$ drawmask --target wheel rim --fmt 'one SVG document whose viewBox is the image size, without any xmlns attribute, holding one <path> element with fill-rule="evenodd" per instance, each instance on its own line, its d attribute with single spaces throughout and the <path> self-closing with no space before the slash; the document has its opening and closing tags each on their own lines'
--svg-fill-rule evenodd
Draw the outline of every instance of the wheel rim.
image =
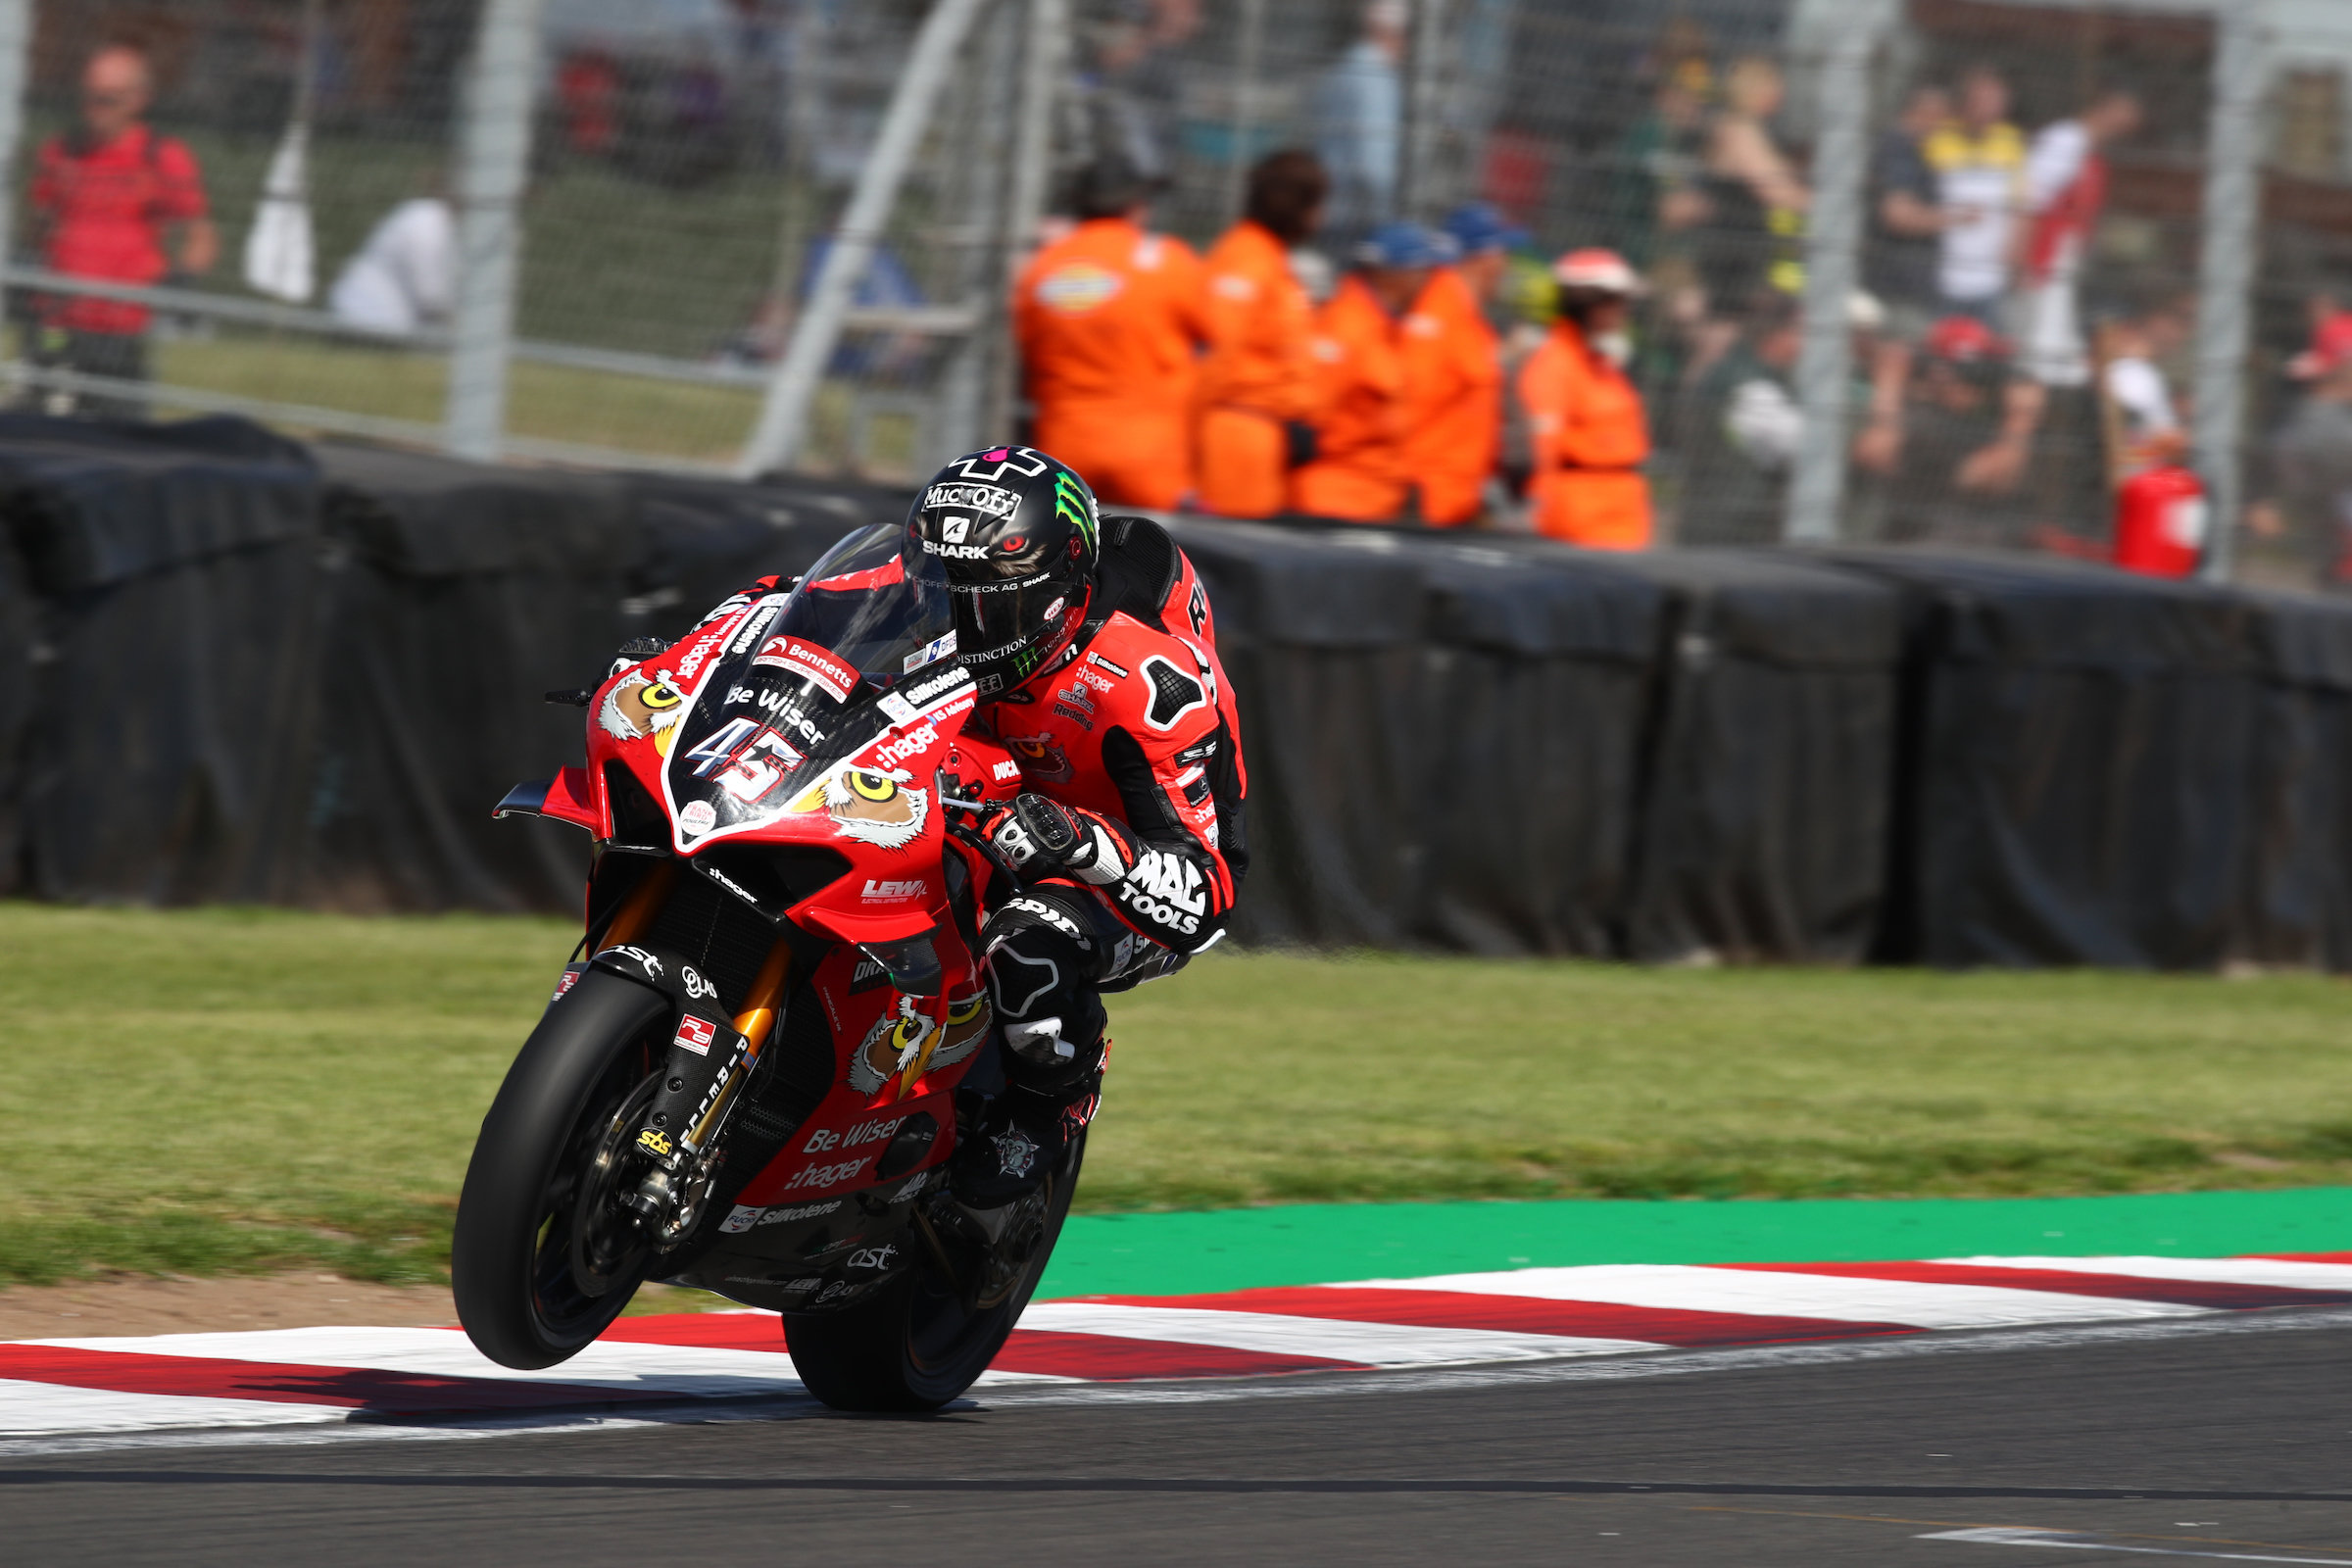
<svg viewBox="0 0 2352 1568">
<path fill-rule="evenodd" d="M 632 1131 L 658 1090 L 660 1078 L 648 1075 L 610 1116 L 576 1189 L 568 1232 L 569 1268 L 573 1284 L 584 1298 L 602 1298 L 626 1279 L 632 1279 L 651 1250 L 649 1241 L 615 1201 L 636 1175 L 641 1161 L 629 1157 Z"/>
<path fill-rule="evenodd" d="M 660 1085 L 644 1043 L 633 1041 L 620 1049 L 587 1100 L 542 1191 L 531 1271 L 531 1306 L 541 1337 L 553 1344 L 579 1344 L 595 1337 L 626 1302 L 626 1286 L 638 1280 L 650 1249 L 614 1210 L 611 1201 L 626 1174 L 625 1144 L 633 1119 Z"/>
<path fill-rule="evenodd" d="M 935 1268 L 923 1268 L 916 1276 L 908 1311 L 906 1352 L 909 1366 L 922 1375 L 952 1373 L 963 1359 L 984 1348 L 992 1352 L 1002 1334 L 1002 1316 L 1008 1307 L 1016 1311 L 1042 1266 L 1045 1237 L 1051 1226 L 1055 1198 L 1066 1176 L 1056 1169 L 1033 1193 L 1018 1200 L 1022 1212 L 1016 1214 L 1006 1235 L 1020 1238 L 1011 1248 L 991 1249 L 989 1255 L 970 1259 L 965 1266 L 975 1268 L 1010 1253 L 1000 1275 L 980 1279 L 970 1300 Z"/>
</svg>

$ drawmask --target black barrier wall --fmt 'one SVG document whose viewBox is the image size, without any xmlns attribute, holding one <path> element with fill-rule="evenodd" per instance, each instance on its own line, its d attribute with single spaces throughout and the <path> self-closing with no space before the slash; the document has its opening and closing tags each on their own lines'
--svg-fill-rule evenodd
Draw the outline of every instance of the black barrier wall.
<svg viewBox="0 0 2352 1568">
<path fill-rule="evenodd" d="M 1251 865 L 1232 926 L 1237 940 L 1387 947 L 1406 946 L 1415 854 L 1415 755 L 1427 742 L 1416 730 L 1417 659 L 1422 610 L 1420 578 L 1407 563 L 1367 553 L 1335 551 L 1310 534 L 1258 524 L 1187 521 L 1170 529 L 1203 579 L 1214 607 L 1219 655 L 1242 711 Z"/>
<path fill-rule="evenodd" d="M 1406 542 L 1425 594 L 1419 699 L 1418 867 L 1407 934 L 1428 945 L 1496 955 L 1527 953 L 1606 956 L 1622 952 L 1630 890 L 1656 655 L 1669 615 L 1670 597 L 1656 582 L 1569 551 L 1540 554 L 1424 534 Z"/>
<path fill-rule="evenodd" d="M 1643 958 L 2210 967 L 2238 960 L 2352 969 L 2352 605 L 2157 582 L 2051 560 L 1909 551 L 1587 553 L 1514 536 L 1173 518 L 1215 602 L 1221 652 L 1243 707 L 1253 862 L 1234 925 L 1242 940 Z M 503 469 L 357 446 L 303 447 L 230 418 L 133 428 L 7 416 L 0 433 L 0 890 L 78 902 L 259 901 L 359 910 L 574 908 L 585 844 L 566 828 L 488 818 L 507 786 L 580 758 L 582 710 L 543 704 L 545 690 L 596 685 L 625 637 L 681 634 L 705 609 L 765 572 L 797 572 L 848 528 L 904 514 L 906 492 L 810 480 L 760 484 Z"/>
<path fill-rule="evenodd" d="M 303 800 L 318 737 L 317 669 L 324 624 L 319 579 L 319 477 L 306 450 L 238 420 L 205 419 L 176 425 L 107 427 L 20 416 L 0 418 L 0 514 L 39 607 L 26 665 L 9 678 L 30 695 L 17 710 L 16 778 L 0 794 L 19 803 L 13 880 L 21 890 L 62 899 L 172 903 L 207 899 L 294 902 L 301 896 Z"/>
<path fill-rule="evenodd" d="M 766 573 L 799 571 L 846 529 L 904 510 L 903 493 L 814 484 L 793 492 L 640 475 L 590 475 L 498 468 L 377 448 L 321 446 L 326 525 L 338 552 L 317 786 L 313 794 L 311 902 L 341 908 L 568 908 L 577 904 L 587 848 L 578 831 L 534 819 L 491 820 L 485 808 L 516 781 L 583 760 L 582 710 L 544 702 L 545 692 L 600 685 L 621 642 L 635 636 L 678 637 L 710 607 Z"/>
<path fill-rule="evenodd" d="M 2252 722 L 2250 852 L 2244 856 L 2233 956 L 2246 961 L 2352 970 L 2352 612 L 2340 602 L 2304 596 L 2263 595 L 2255 600 L 2257 706 Z"/>
<path fill-rule="evenodd" d="M 1945 965 L 2092 964 L 2175 968 L 2215 967 L 2238 953 L 2246 887 L 2259 881 L 2255 767 L 2262 742 L 2256 651 L 2266 607 L 2251 596 L 2132 576 L 2089 565 L 1891 551 L 1841 553 L 1840 562 L 1903 591 L 1913 664 L 1897 795 L 1895 907 L 1884 930 L 1882 956 Z"/>
<path fill-rule="evenodd" d="M 1645 748 L 1623 951 L 1644 961 L 1735 960 L 1857 961 L 1868 953 L 1882 915 L 1901 645 L 1897 597 L 1883 585 L 1794 556 L 1728 551 L 1690 551 L 1625 559 L 1614 565 L 1659 583 L 1672 606 L 1658 646 L 1651 735 Z"/>
</svg>

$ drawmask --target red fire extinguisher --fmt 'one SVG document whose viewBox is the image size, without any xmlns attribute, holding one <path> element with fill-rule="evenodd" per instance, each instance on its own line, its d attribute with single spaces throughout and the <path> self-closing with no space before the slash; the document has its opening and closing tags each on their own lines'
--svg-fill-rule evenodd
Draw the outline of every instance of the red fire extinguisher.
<svg viewBox="0 0 2352 1568">
<path fill-rule="evenodd" d="M 2191 576 L 2200 563 L 2209 525 L 2209 508 L 2203 485 L 2194 473 L 2182 466 L 2167 465 L 2148 468 L 2124 481 L 2117 489 L 2113 551 L 2113 564 L 2127 570 L 2159 577 L 2178 578 Z"/>
</svg>

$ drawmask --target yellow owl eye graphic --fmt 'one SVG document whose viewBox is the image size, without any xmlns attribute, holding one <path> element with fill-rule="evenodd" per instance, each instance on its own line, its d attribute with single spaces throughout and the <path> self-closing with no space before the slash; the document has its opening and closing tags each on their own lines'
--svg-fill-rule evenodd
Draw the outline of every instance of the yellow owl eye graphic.
<svg viewBox="0 0 2352 1568">
<path fill-rule="evenodd" d="M 851 788 L 858 796 L 867 801 L 878 803 L 890 801 L 897 796 L 899 789 L 897 782 L 885 776 L 861 771 L 852 771 L 848 777 Z"/>
<path fill-rule="evenodd" d="M 643 688 L 639 694 L 639 699 L 647 709 L 659 710 L 675 707 L 682 701 L 682 697 L 675 689 L 664 683 L 654 683 Z"/>
</svg>

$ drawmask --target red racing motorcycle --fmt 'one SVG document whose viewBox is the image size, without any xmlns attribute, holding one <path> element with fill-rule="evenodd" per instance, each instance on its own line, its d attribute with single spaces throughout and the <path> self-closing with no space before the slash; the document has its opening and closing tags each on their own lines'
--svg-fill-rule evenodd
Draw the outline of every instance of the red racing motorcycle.
<svg viewBox="0 0 2352 1568">
<path fill-rule="evenodd" d="M 978 1212 L 951 1200 L 942 1166 L 1004 1079 L 977 954 L 979 914 L 1004 867 L 976 830 L 980 808 L 1018 792 L 1018 763 L 993 741 L 964 733 L 976 688 L 957 662 L 946 579 L 908 528 L 877 524 L 838 542 L 794 588 L 736 606 L 680 641 L 621 667 L 594 692 L 550 695 L 588 704 L 588 764 L 514 790 L 497 809 L 574 823 L 595 837 L 582 943 L 484 1118 L 457 1213 L 451 1270 L 461 1321 L 485 1355 L 515 1369 L 555 1365 L 596 1340 L 649 1278 L 695 1287 L 782 1314 L 788 1351 L 809 1391 L 840 1409 L 932 1409 L 957 1396 L 987 1368 L 1025 1306 L 1060 1231 L 1084 1149 L 1081 1137 L 1029 1198 Z"/>
</svg>

